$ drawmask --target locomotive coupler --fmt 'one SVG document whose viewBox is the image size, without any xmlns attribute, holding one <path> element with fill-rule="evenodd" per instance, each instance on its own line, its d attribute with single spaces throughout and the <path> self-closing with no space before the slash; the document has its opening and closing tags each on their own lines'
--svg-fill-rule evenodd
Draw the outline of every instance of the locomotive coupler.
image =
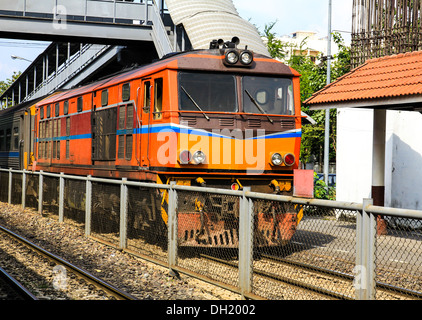
<svg viewBox="0 0 422 320">
<path fill-rule="evenodd" d="M 281 191 L 280 186 L 278 181 L 274 179 L 274 180 L 271 181 L 269 185 L 274 191 L 275 194 L 280 194 Z"/>
</svg>

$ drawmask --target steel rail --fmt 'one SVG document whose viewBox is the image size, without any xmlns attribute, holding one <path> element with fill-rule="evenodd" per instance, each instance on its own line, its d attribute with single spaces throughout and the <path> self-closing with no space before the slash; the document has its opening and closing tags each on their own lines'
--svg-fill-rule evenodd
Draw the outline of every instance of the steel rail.
<svg viewBox="0 0 422 320">
<path fill-rule="evenodd" d="M 91 274 L 87 271 L 82 269 L 63 259 L 53 254 L 30 242 L 24 238 L 9 230 L 1 226 L 0 227 L 0 231 L 5 233 L 42 255 L 48 259 L 53 261 L 58 264 L 63 266 L 71 272 L 93 284 L 98 288 L 104 291 L 119 300 L 138 300 L 137 298 L 117 288 L 103 280 L 96 277 Z"/>
<path fill-rule="evenodd" d="M 7 272 L 7 271 L 0 267 L 0 277 L 4 282 L 8 284 L 11 289 L 19 296 L 23 298 L 25 300 L 30 300 L 30 301 L 34 300 L 38 300 L 38 298 L 34 295 L 24 286 L 17 280 Z"/>
<path fill-rule="evenodd" d="M 317 272 L 323 275 L 327 275 L 339 278 L 345 280 L 354 281 L 354 276 L 352 275 L 341 272 L 310 265 L 304 263 L 298 262 L 290 261 L 286 259 L 266 254 L 263 254 L 260 256 L 271 261 L 275 261 L 280 263 L 289 265 L 309 271 Z M 418 299 L 422 299 L 422 293 L 404 288 L 399 287 L 388 284 L 382 282 L 376 281 L 376 288 L 384 291 L 391 294 L 395 294 L 400 295 L 406 297 L 417 297 Z"/>
<path fill-rule="evenodd" d="M 311 285 L 298 281 L 291 279 L 287 277 L 270 273 L 265 271 L 253 269 L 254 274 L 280 282 L 290 286 L 299 288 L 327 297 L 340 300 L 353 300 L 350 297 L 328 290 Z M 227 261 L 207 255 L 201 254 L 200 256 L 205 259 L 223 264 L 233 268 L 238 268 L 238 265 L 235 263 Z"/>
</svg>

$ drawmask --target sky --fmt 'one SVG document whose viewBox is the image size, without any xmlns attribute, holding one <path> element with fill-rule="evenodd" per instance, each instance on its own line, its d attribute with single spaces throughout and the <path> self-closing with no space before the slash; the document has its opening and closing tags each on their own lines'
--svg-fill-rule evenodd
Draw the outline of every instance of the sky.
<svg viewBox="0 0 422 320">
<path fill-rule="evenodd" d="M 296 31 L 313 31 L 318 33 L 320 37 L 326 37 L 328 33 L 328 0 L 232 0 L 238 11 L 240 16 L 257 26 L 260 31 L 263 31 L 266 24 L 277 21 L 273 30 L 278 36 L 289 35 Z M 32 61 L 48 46 L 49 42 L 37 42 L 25 40 L 7 39 L 0 39 L 0 82 L 12 77 L 13 72 L 23 71 L 29 66 L 30 62 L 23 60 L 15 60 L 11 59 L 11 55 L 19 56 Z M 352 4 L 353 0 L 332 0 L 333 9 L 332 22 L 332 30 L 347 31 L 341 33 L 346 42 L 350 42 L 350 35 L 352 20 Z"/>
</svg>

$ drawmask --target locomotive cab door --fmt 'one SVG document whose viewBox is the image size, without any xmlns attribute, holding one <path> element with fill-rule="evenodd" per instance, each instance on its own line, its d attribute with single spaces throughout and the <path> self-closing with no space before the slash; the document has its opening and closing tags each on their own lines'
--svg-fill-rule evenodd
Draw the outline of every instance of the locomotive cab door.
<svg viewBox="0 0 422 320">
<path fill-rule="evenodd" d="M 146 146 L 146 151 L 141 157 L 141 162 L 143 166 L 151 166 L 151 160 L 156 157 L 154 148 L 157 147 L 155 146 L 151 137 L 154 131 L 153 128 L 155 124 L 162 122 L 163 116 L 162 112 L 163 100 L 163 77 L 160 77 L 154 78 L 146 78 L 142 79 L 143 102 L 141 105 L 143 106 L 142 111 L 142 121 L 144 130 L 142 131 L 144 139 L 141 143 L 142 146 Z"/>
<path fill-rule="evenodd" d="M 151 106 L 151 93 L 152 91 L 151 78 L 146 78 L 142 80 L 141 86 L 142 90 L 140 105 L 141 107 L 141 123 L 142 123 L 140 139 L 141 141 L 140 145 L 142 146 L 141 153 L 141 165 L 144 167 L 149 167 L 150 163 L 149 160 L 150 138 L 149 140 L 151 128 L 150 114 Z"/>
</svg>

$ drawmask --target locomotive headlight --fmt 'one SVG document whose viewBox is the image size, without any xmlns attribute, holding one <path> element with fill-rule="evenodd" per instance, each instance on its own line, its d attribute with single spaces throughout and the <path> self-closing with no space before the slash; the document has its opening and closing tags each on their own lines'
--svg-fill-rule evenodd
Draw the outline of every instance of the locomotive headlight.
<svg viewBox="0 0 422 320">
<path fill-rule="evenodd" d="M 181 163 L 184 164 L 189 164 L 189 163 L 192 159 L 192 155 L 190 151 L 186 150 L 185 150 L 181 152 L 179 158 Z"/>
<path fill-rule="evenodd" d="M 253 61 L 253 56 L 252 52 L 248 51 L 243 51 L 240 55 L 240 60 L 243 65 L 248 65 L 252 63 Z"/>
<path fill-rule="evenodd" d="M 284 162 L 286 165 L 287 166 L 293 166 L 295 163 L 295 156 L 293 154 L 289 153 L 284 156 Z"/>
<path fill-rule="evenodd" d="M 204 152 L 200 151 L 196 151 L 193 155 L 193 162 L 196 164 L 201 164 L 205 162 L 206 157 Z"/>
<path fill-rule="evenodd" d="M 271 161 L 273 165 L 278 166 L 282 164 L 283 162 L 283 157 L 278 153 L 274 153 L 271 158 Z"/>
<path fill-rule="evenodd" d="M 239 56 L 237 52 L 233 50 L 231 50 L 227 52 L 225 56 L 225 60 L 230 64 L 236 64 L 239 60 Z"/>
</svg>

